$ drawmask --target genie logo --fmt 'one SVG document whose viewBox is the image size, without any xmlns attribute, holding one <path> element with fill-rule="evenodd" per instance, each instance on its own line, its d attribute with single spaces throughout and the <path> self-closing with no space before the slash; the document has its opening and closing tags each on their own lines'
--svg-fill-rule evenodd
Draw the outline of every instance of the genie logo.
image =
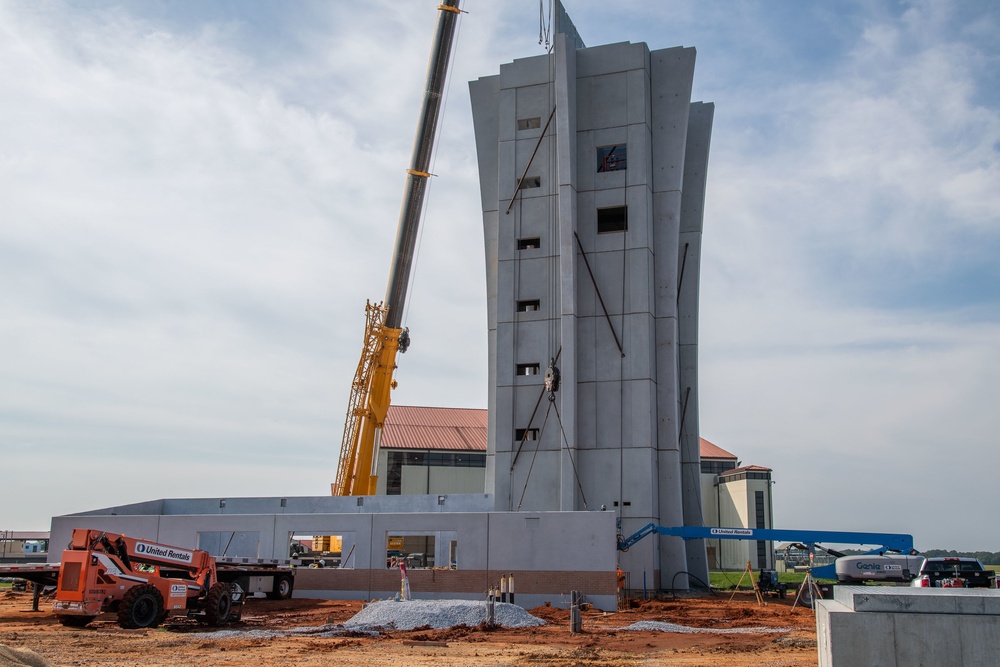
<svg viewBox="0 0 1000 667">
<path fill-rule="evenodd" d="M 863 571 L 881 571 L 883 566 L 879 563 L 876 563 L 860 561 L 856 563 L 856 568 Z"/>
</svg>

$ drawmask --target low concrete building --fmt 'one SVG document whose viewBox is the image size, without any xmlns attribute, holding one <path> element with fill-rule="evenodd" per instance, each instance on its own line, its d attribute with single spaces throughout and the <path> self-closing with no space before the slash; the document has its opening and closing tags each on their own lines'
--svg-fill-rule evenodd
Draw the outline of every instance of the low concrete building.
<svg viewBox="0 0 1000 667">
<path fill-rule="evenodd" d="M 296 572 L 294 596 L 331 599 L 388 599 L 400 590 L 400 577 L 388 552 L 394 541 L 421 540 L 428 550 L 409 576 L 414 599 L 483 599 L 489 587 L 498 585 L 502 575 L 515 575 L 517 603 L 526 607 L 567 602 L 571 591 L 581 591 L 595 607 L 608 611 L 616 608 L 616 566 L 615 515 L 610 512 L 492 512 L 493 498 L 489 494 L 396 496 L 163 499 L 52 518 L 52 538 L 55 544 L 68 544 L 73 528 L 93 528 L 186 548 L 202 548 L 218 556 L 286 560 L 290 545 L 305 535 L 337 536 L 341 549 L 338 568 L 315 569 L 301 568 Z"/>
</svg>

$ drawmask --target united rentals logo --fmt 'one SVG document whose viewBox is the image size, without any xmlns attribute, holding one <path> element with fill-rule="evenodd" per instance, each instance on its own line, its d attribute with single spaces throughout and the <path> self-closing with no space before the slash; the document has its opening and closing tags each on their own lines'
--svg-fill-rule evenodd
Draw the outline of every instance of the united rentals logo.
<svg viewBox="0 0 1000 667">
<path fill-rule="evenodd" d="M 750 529 L 722 528 L 712 528 L 710 532 L 713 535 L 722 535 L 745 536 L 752 536 L 754 532 Z"/>
<path fill-rule="evenodd" d="M 136 553 L 143 556 L 150 556 L 187 564 L 191 563 L 193 559 L 193 552 L 186 551 L 149 543 L 138 542 L 135 549 Z"/>
</svg>

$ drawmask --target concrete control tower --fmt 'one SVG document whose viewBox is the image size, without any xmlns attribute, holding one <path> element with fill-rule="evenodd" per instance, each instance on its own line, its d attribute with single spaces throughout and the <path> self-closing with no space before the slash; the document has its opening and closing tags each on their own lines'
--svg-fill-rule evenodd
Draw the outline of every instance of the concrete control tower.
<svg viewBox="0 0 1000 667">
<path fill-rule="evenodd" d="M 622 43 L 586 49 L 572 28 L 557 35 L 551 53 L 502 65 L 499 73 L 470 83 L 480 175 L 487 270 L 490 365 L 489 428 L 486 490 L 494 492 L 497 511 L 615 511 L 626 536 L 651 521 L 665 526 L 701 525 L 697 362 L 699 281 L 702 216 L 714 105 L 690 102 L 696 50 L 681 47 L 650 51 L 645 44 Z M 632 585 L 686 589 L 689 573 L 708 582 L 704 542 L 652 536 L 620 556 Z M 561 372 L 555 392 L 545 387 L 551 365 Z"/>
</svg>

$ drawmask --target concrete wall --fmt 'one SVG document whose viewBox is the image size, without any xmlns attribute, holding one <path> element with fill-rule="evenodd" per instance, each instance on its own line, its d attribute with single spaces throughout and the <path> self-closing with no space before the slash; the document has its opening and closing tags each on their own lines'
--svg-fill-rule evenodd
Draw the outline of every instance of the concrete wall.
<svg viewBox="0 0 1000 667">
<path fill-rule="evenodd" d="M 701 525 L 697 384 L 697 328 L 701 235 L 712 105 L 690 103 L 695 49 L 679 48 L 650 52 L 646 45 L 626 43 L 576 50 L 558 36 L 553 54 L 502 64 L 499 74 L 470 83 L 480 174 L 487 276 L 490 343 L 490 421 L 486 481 L 500 511 L 614 509 L 627 535 L 649 522 L 671 525 Z M 622 567 L 657 588 L 661 577 L 686 588 L 686 571 L 708 580 L 704 543 L 662 538 L 645 541 L 622 556 Z M 516 375 L 517 364 L 534 363 L 544 370 L 551 358 L 562 371 L 562 387 L 549 402 L 541 375 Z M 598 171 L 598 148 L 615 145 L 627 146 L 627 170 Z M 598 232 L 598 210 L 627 205 L 628 225 L 625 231 Z M 515 190 L 522 175 L 539 179 L 538 187 Z M 538 440 L 521 441 L 518 429 L 537 429 Z M 538 309 L 519 310 L 516 304 L 538 299 Z M 518 247 L 527 238 L 538 239 L 537 247 Z"/>
<path fill-rule="evenodd" d="M 581 590 L 598 609 L 615 609 L 615 515 L 611 512 L 543 512 L 495 513 L 482 511 L 432 512 L 254 513 L 256 507 L 274 507 L 281 498 L 226 499 L 226 513 L 203 514 L 182 512 L 153 515 L 130 514 L 127 507 L 63 516 L 52 519 L 52 545 L 67 545 L 73 528 L 95 528 L 187 548 L 197 548 L 207 533 L 234 532 L 258 537 L 259 558 L 285 559 L 291 535 L 344 535 L 343 552 L 351 552 L 350 568 L 339 570 L 300 570 L 296 576 L 296 597 L 371 599 L 390 597 L 399 590 L 399 572 L 386 569 L 386 546 L 389 535 L 435 535 L 437 563 L 447 563 L 449 542 L 457 540 L 457 567 L 454 571 L 431 570 L 411 572 L 411 586 L 415 598 L 452 598 L 481 599 L 490 585 L 499 583 L 500 574 L 515 574 L 519 604 L 530 607 L 549 602 L 557 604 L 573 590 Z M 222 498 L 164 502 L 162 506 L 199 509 L 218 507 Z M 438 503 L 438 497 L 395 497 L 417 506 Z M 364 497 L 370 506 L 387 499 Z M 326 504 L 327 498 L 316 498 L 317 504 Z M 307 498 L 294 505 L 309 505 Z M 476 497 L 465 497 L 472 504 Z"/>
<path fill-rule="evenodd" d="M 988 589 L 949 589 L 882 587 L 853 587 L 837 586 L 834 599 L 816 601 L 818 667 L 854 667 L 858 665 L 877 665 L 881 667 L 985 667 L 997 665 L 997 647 L 1000 643 L 1000 591 Z"/>
</svg>

